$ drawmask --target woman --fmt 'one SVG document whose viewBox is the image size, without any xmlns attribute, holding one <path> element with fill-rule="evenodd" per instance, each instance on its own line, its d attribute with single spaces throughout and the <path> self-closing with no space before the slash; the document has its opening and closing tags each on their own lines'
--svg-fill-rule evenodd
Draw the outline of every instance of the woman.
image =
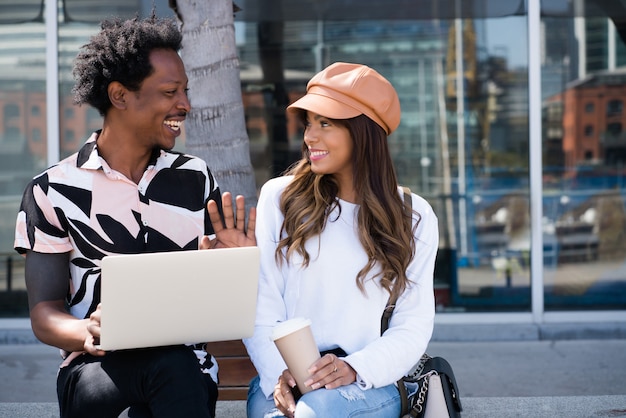
<svg viewBox="0 0 626 418">
<path fill-rule="evenodd" d="M 386 140 L 400 123 L 400 104 L 394 87 L 377 72 L 363 64 L 335 63 L 314 76 L 307 85 L 307 94 L 287 108 L 304 121 L 303 157 L 286 175 L 269 181 L 263 186 L 257 207 L 256 237 L 262 256 L 255 335 L 244 342 L 259 375 L 249 384 L 248 417 L 346 417 L 358 411 L 360 417 L 399 417 L 400 399 L 395 382 L 410 370 L 425 351 L 432 333 L 434 317 L 433 273 L 438 241 L 437 218 L 426 201 L 412 194 L 413 214 L 408 214 L 403 205 L 402 190 L 398 186 Z M 312 330 L 322 357 L 312 365 L 306 385 L 315 389 L 299 397 L 295 382 L 270 337 L 274 324 L 294 317 L 304 317 L 312 320 Z M 391 293 L 400 295 L 389 328 L 381 337 L 381 316 Z"/>
</svg>

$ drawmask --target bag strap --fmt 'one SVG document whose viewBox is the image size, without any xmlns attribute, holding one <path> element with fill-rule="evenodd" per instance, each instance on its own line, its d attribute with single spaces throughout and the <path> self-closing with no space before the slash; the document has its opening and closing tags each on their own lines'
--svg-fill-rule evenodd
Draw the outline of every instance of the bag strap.
<svg viewBox="0 0 626 418">
<path fill-rule="evenodd" d="M 381 320 L 381 335 L 388 329 L 389 323 L 391 317 L 397 301 L 397 297 L 390 296 L 387 304 L 383 312 Z M 412 218 L 412 198 L 410 188 L 403 186 L 402 187 L 404 194 L 404 211 L 408 221 L 406 221 L 410 223 Z"/>
<path fill-rule="evenodd" d="M 390 296 L 381 318 L 381 336 L 388 328 L 390 319 L 392 315 L 397 301 L 397 297 Z M 408 395 L 406 387 L 402 378 L 397 381 L 397 386 L 400 394 L 401 406 L 401 416 L 407 414 L 409 408 L 408 401 Z M 411 224 L 412 214 L 412 198 L 410 188 L 402 186 L 404 194 L 404 211 L 409 225 Z"/>
</svg>

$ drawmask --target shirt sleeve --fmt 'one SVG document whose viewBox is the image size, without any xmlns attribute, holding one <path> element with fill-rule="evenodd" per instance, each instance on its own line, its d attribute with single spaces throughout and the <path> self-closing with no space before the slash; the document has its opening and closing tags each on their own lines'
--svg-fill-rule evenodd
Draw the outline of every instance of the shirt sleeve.
<svg viewBox="0 0 626 418">
<path fill-rule="evenodd" d="M 62 227 L 57 210 L 47 193 L 49 191 L 47 177 L 45 174 L 34 180 L 26 187 L 17 217 L 15 234 L 14 247 L 19 253 L 23 254 L 30 250 L 45 253 L 62 253 L 71 251 L 72 247 L 66 229 Z"/>
</svg>

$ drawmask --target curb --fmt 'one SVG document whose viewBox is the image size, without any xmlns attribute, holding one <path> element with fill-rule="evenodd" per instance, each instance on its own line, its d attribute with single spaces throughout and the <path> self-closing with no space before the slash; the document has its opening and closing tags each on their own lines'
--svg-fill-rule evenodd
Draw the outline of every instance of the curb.
<svg viewBox="0 0 626 418">
<path fill-rule="evenodd" d="M 475 342 L 498 341 L 529 341 L 574 340 L 589 339 L 593 340 L 604 339 L 626 339 L 626 321 L 624 322 L 599 322 L 528 324 L 436 324 L 431 342 Z M 18 319 L 0 319 L 0 344 L 40 344 L 30 328 L 30 320 L 23 318 Z"/>
</svg>

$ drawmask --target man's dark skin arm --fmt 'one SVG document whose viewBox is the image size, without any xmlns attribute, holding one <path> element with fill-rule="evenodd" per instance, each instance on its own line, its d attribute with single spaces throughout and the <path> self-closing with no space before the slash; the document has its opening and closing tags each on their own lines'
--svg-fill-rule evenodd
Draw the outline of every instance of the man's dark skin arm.
<svg viewBox="0 0 626 418">
<path fill-rule="evenodd" d="M 99 310 L 89 319 L 78 319 L 67 312 L 65 302 L 69 287 L 68 267 L 69 263 L 69 253 L 52 254 L 27 251 L 25 267 L 25 276 L 27 288 L 32 329 L 38 339 L 46 344 L 58 347 L 68 352 L 79 351 L 86 351 L 96 355 L 102 355 L 105 353 L 93 347 L 94 337 L 99 337 Z"/>
</svg>

